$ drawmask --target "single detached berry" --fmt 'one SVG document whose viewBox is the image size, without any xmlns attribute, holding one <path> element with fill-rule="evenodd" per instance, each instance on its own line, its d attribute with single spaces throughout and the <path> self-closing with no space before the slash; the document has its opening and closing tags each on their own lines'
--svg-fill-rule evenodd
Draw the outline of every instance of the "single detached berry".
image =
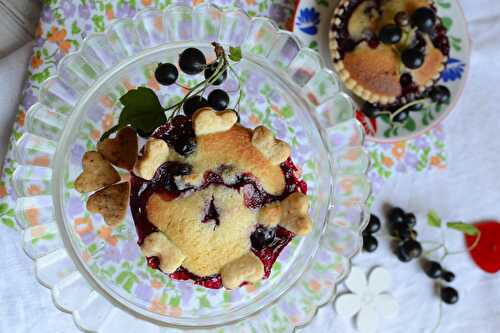
<svg viewBox="0 0 500 333">
<path fill-rule="evenodd" d="M 442 301 L 446 303 L 451 305 L 457 303 L 459 299 L 459 295 L 456 289 L 455 289 L 451 287 L 445 287 L 441 289 L 441 297 Z"/>
<path fill-rule="evenodd" d="M 415 227 L 416 223 L 417 223 L 416 218 L 416 216 L 412 213 L 408 213 L 404 215 L 404 218 L 403 223 L 407 224 L 408 226 L 412 228 Z"/>
<path fill-rule="evenodd" d="M 428 276 L 433 279 L 436 279 L 441 277 L 443 272 L 442 266 L 437 262 L 435 261 L 428 261 L 425 266 L 424 270 L 427 275 Z"/>
<path fill-rule="evenodd" d="M 398 207 L 394 207 L 389 211 L 388 218 L 390 223 L 394 225 L 399 224 L 404 222 L 404 219 L 405 213 L 402 209 Z"/>
<path fill-rule="evenodd" d="M 450 95 L 450 90 L 445 86 L 439 85 L 432 88 L 429 94 L 429 96 L 433 102 L 440 103 L 438 104 L 448 103 L 450 99 L 451 93 Z"/>
<path fill-rule="evenodd" d="M 369 234 L 373 234 L 379 231 L 381 227 L 381 223 L 379 218 L 375 215 L 371 214 L 370 217 L 369 222 L 367 226 L 364 231 Z"/>
<path fill-rule="evenodd" d="M 396 248 L 395 253 L 397 257 L 400 261 L 405 263 L 411 261 L 411 256 L 406 252 L 405 251 L 402 245 L 401 245 Z"/>
<path fill-rule="evenodd" d="M 402 245 L 402 247 L 405 253 L 412 258 L 417 258 L 421 256 L 422 252 L 422 248 L 421 244 L 417 241 L 413 240 L 409 239 L 411 240 L 405 241 Z"/>
<path fill-rule="evenodd" d="M 187 74 L 192 75 L 202 72 L 205 67 L 206 63 L 206 59 L 203 53 L 199 49 L 193 48 L 187 48 L 180 54 L 179 59 L 179 66 L 182 71 Z"/>
<path fill-rule="evenodd" d="M 442 274 L 441 278 L 447 282 L 450 283 L 455 280 L 455 274 L 453 272 L 449 271 L 444 271 Z"/>
<path fill-rule="evenodd" d="M 382 28 L 379 35 L 380 40 L 385 44 L 396 44 L 400 42 L 402 34 L 402 31 L 400 27 L 394 24 L 390 24 L 383 27 Z"/>
<path fill-rule="evenodd" d="M 164 64 L 160 63 L 157 67 L 154 74 L 157 81 L 159 83 L 166 86 L 170 85 L 176 82 L 176 81 L 178 77 L 178 71 L 176 67 L 176 66 L 171 63 L 168 63 Z"/>
<path fill-rule="evenodd" d="M 211 84 L 216 86 L 221 84 L 226 80 L 227 76 L 227 71 L 225 70 L 219 73 L 217 77 L 214 81 L 213 76 L 215 74 L 218 64 L 219 63 L 213 63 L 208 65 L 204 72 L 204 76 L 206 80 L 208 80 L 212 79 L 212 80 Z"/>
<path fill-rule="evenodd" d="M 427 33 L 430 33 L 433 29 L 436 22 L 436 16 L 434 12 L 431 8 L 427 7 L 421 7 L 414 11 L 411 17 L 411 24 L 416 27 L 420 31 Z"/>
<path fill-rule="evenodd" d="M 196 95 L 188 98 L 183 104 L 183 110 L 185 115 L 188 116 L 192 116 L 198 109 L 209 106 L 209 104 L 207 100 L 203 97 L 198 95 Z"/>
<path fill-rule="evenodd" d="M 425 57 L 424 53 L 420 50 L 415 48 L 411 48 L 403 51 L 401 56 L 403 64 L 408 68 L 411 69 L 417 69 L 421 67 L 424 63 Z"/>
<path fill-rule="evenodd" d="M 402 11 L 400 11 L 395 15 L 394 20 L 398 26 L 403 27 L 408 26 L 410 21 L 410 17 L 409 16 L 406 12 Z"/>
<path fill-rule="evenodd" d="M 254 232 L 252 233 L 250 237 L 252 246 L 255 250 L 259 250 L 267 246 L 271 245 L 275 238 L 275 228 L 266 228 L 262 226 L 258 226 Z"/>
<path fill-rule="evenodd" d="M 394 116 L 393 120 L 394 122 L 403 123 L 409 118 L 409 112 L 406 108 L 405 110 L 400 111 Z"/>
<path fill-rule="evenodd" d="M 374 236 L 370 235 L 367 235 L 363 236 L 363 248 L 365 251 L 370 253 L 375 251 L 376 250 L 378 246 L 378 242 L 376 238 Z"/>
<path fill-rule="evenodd" d="M 229 103 L 229 98 L 228 94 L 224 91 L 220 89 L 216 89 L 211 92 L 208 96 L 208 104 L 214 109 L 220 111 L 224 110 L 228 107 Z"/>
</svg>

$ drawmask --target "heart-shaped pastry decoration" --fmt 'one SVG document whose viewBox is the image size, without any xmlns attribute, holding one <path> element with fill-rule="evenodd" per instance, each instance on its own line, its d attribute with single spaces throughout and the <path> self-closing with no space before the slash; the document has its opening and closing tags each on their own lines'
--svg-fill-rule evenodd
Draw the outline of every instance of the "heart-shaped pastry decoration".
<svg viewBox="0 0 500 333">
<path fill-rule="evenodd" d="M 154 232 L 146 237 L 141 245 L 142 252 L 146 257 L 155 256 L 158 258 L 160 263 L 159 266 L 162 271 L 169 274 L 175 272 L 182 264 L 186 257 L 179 248 L 168 239 L 166 235 L 161 232 Z"/>
<path fill-rule="evenodd" d="M 481 232 L 479 241 L 476 246 L 469 251 L 472 258 L 477 265 L 479 267 L 486 272 L 493 273 L 500 271 L 500 223 L 496 221 L 487 221 L 475 224 L 474 224 Z M 465 235 L 466 244 L 470 249 L 476 241 L 476 235 Z"/>
<path fill-rule="evenodd" d="M 232 128 L 236 123 L 238 119 L 237 115 L 234 111 L 228 110 L 220 112 L 216 112 L 210 108 L 203 108 L 195 112 L 192 118 L 193 118 L 194 129 L 196 136 L 204 135 L 226 131 Z"/>
<path fill-rule="evenodd" d="M 290 146 L 286 143 L 280 140 L 276 139 L 271 131 L 267 128 L 263 126 L 255 127 L 252 138 L 252 143 L 264 156 L 270 160 L 272 164 L 277 165 L 282 163 L 290 156 L 291 152 Z"/>
<path fill-rule="evenodd" d="M 138 145 L 137 135 L 134 129 L 130 127 L 123 127 L 117 134 L 115 138 L 108 138 L 99 143 L 97 147 L 98 152 L 107 160 L 116 166 L 128 170 L 132 169 L 137 159 Z"/>
<path fill-rule="evenodd" d="M 152 179 L 157 169 L 164 163 L 168 160 L 169 152 L 169 148 L 167 143 L 161 139 L 157 139 L 151 138 L 146 142 L 142 156 L 139 157 L 134 166 L 134 173 L 138 176 L 144 179 L 148 180 Z"/>
<path fill-rule="evenodd" d="M 239 287 L 244 282 L 249 282 L 253 283 L 262 279 L 264 275 L 264 267 L 260 259 L 251 252 L 250 252 L 228 263 L 222 268 L 220 273 L 221 275 L 223 285 L 225 288 L 232 289 Z"/>
<path fill-rule="evenodd" d="M 309 233 L 312 227 L 312 222 L 309 216 L 308 212 L 309 206 L 308 197 L 304 194 L 300 192 L 294 192 L 281 202 L 281 216 L 280 225 L 300 236 L 303 236 Z"/>
<path fill-rule="evenodd" d="M 93 213 L 97 213 L 103 216 L 104 219 L 107 224 L 113 226 L 122 222 L 126 215 L 130 193 L 130 182 L 123 182 L 121 183 L 112 185 L 96 192 L 90 196 L 87 202 L 87 210 Z"/>
<path fill-rule="evenodd" d="M 95 151 L 89 151 L 84 154 L 82 161 L 83 168 L 82 172 L 75 181 L 75 189 L 81 193 L 91 192 L 118 182 L 122 178 L 109 162 L 104 159 L 101 154 Z"/>
</svg>

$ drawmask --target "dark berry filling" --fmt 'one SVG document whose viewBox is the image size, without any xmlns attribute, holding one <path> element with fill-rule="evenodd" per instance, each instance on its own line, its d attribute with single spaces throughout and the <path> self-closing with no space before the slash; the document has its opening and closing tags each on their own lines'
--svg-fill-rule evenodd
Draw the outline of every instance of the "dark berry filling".
<svg viewBox="0 0 500 333">
<path fill-rule="evenodd" d="M 179 190 L 174 181 L 174 176 L 181 175 L 188 175 L 191 171 L 191 165 L 175 162 L 165 162 L 156 172 L 152 180 L 148 181 L 131 174 L 131 192 L 130 205 L 138 236 L 138 244 L 141 245 L 146 236 L 158 230 L 147 218 L 146 205 L 149 198 L 152 194 L 157 193 L 165 200 L 173 200 L 184 192 L 194 189 L 187 189 Z M 211 185 L 225 186 L 243 192 L 245 205 L 251 209 L 258 209 L 271 202 L 282 200 L 292 193 L 299 191 L 307 194 L 307 184 L 299 178 L 298 169 L 290 158 L 281 165 L 285 178 L 285 189 L 283 194 L 279 196 L 274 196 L 266 192 L 252 174 L 243 174 L 239 176 L 234 184 L 225 184 L 220 174 L 226 168 L 222 166 L 217 170 L 207 172 L 204 176 L 204 182 L 198 190 L 205 188 Z M 269 229 L 259 225 L 251 236 L 252 250 L 262 261 L 265 271 L 265 279 L 269 276 L 273 265 L 280 253 L 293 238 L 293 233 L 279 226 Z M 173 119 L 171 123 L 162 126 L 155 131 L 152 136 L 167 141 L 170 145 L 187 140 L 184 135 L 194 135 L 191 124 L 191 120 L 186 117 L 180 116 Z M 200 277 L 190 272 L 181 266 L 176 272 L 169 274 L 170 278 L 178 280 L 193 280 L 195 284 L 208 288 L 217 289 L 222 287 L 222 282 L 219 274 L 207 277 Z M 217 211 L 213 201 L 208 202 L 203 222 L 215 221 L 216 226 L 220 223 Z M 159 269 L 159 262 L 157 257 L 148 257 L 147 264 L 154 269 Z"/>
</svg>

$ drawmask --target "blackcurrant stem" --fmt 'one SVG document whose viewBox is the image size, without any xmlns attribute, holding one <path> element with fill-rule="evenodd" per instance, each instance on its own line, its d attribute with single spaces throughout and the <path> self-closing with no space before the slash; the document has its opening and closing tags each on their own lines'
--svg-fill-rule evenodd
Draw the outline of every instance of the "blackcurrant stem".
<svg viewBox="0 0 500 333">
<path fill-rule="evenodd" d="M 177 85 L 177 86 L 187 90 L 191 90 L 191 88 L 183 85 L 176 82 L 175 81 L 175 85 Z"/>
<path fill-rule="evenodd" d="M 236 101 L 235 108 L 238 113 L 239 112 L 239 108 L 242 95 L 241 86 L 241 80 L 240 78 L 234 69 L 230 66 L 229 67 L 230 71 L 233 73 L 238 80 L 238 88 L 239 94 L 237 102 Z"/>
<path fill-rule="evenodd" d="M 444 244 L 440 244 L 440 245 L 436 247 L 426 251 L 423 254 L 423 256 L 427 256 L 436 251 L 442 248 L 445 248 Z"/>
<path fill-rule="evenodd" d="M 435 244 L 442 245 L 442 243 L 435 241 L 423 240 L 425 241 L 420 241 L 420 243 L 427 244 Z"/>
<path fill-rule="evenodd" d="M 437 322 L 431 332 L 431 333 L 435 333 L 439 327 L 441 323 L 442 317 L 443 303 L 444 302 L 440 301 L 439 306 L 438 318 Z M 441 294 L 441 287 L 439 284 L 438 289 L 438 294 Z"/>
<path fill-rule="evenodd" d="M 481 232 L 479 232 L 473 244 L 465 250 L 457 251 L 448 252 L 447 254 L 450 255 L 454 255 L 461 254 L 466 252 L 471 251 L 475 249 L 479 243 L 481 236 Z"/>
<path fill-rule="evenodd" d="M 393 122 L 395 117 L 410 107 L 415 105 L 423 103 L 423 104 L 427 104 L 425 99 L 418 99 L 420 100 L 416 100 L 409 103 L 396 110 L 395 112 L 391 114 L 390 119 L 391 123 Z"/>
</svg>

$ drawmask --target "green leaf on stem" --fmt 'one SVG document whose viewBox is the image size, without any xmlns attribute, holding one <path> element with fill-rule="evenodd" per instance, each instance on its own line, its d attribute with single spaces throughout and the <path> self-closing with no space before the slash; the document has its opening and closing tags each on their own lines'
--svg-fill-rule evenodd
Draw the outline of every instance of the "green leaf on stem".
<svg viewBox="0 0 500 333">
<path fill-rule="evenodd" d="M 457 221 L 459 222 L 449 222 L 447 223 L 447 227 L 461 232 L 467 235 L 473 236 L 479 234 L 479 229 L 475 226 L 467 223 L 461 222 Z"/>
<path fill-rule="evenodd" d="M 240 47 L 230 47 L 229 50 L 229 57 L 232 61 L 237 62 L 239 62 L 242 58 L 242 52 Z"/>
<path fill-rule="evenodd" d="M 145 87 L 139 87 L 136 89 L 130 90 L 120 98 L 120 101 L 124 107 L 119 117 L 118 124 L 114 126 L 102 135 L 101 140 L 103 140 L 113 133 L 126 126 L 129 125 L 138 131 L 146 132 L 147 133 L 152 131 L 156 128 L 165 123 L 167 119 L 163 108 L 157 96 L 153 90 Z"/>
<path fill-rule="evenodd" d="M 430 210 L 428 213 L 427 217 L 428 221 L 428 224 L 433 227 L 440 228 L 442 224 L 442 219 L 440 218 L 435 210 Z"/>
</svg>

